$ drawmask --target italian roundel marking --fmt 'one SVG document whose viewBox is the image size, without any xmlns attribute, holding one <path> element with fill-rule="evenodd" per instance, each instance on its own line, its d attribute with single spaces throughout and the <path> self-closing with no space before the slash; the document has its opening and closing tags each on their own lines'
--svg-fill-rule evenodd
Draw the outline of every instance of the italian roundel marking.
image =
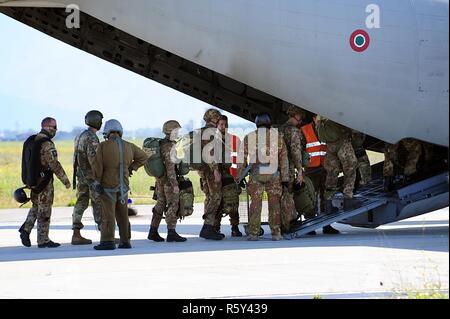
<svg viewBox="0 0 450 319">
<path fill-rule="evenodd" d="M 370 37 L 368 33 L 365 31 L 360 29 L 355 31 L 354 31 L 350 37 L 350 45 L 354 51 L 358 52 L 362 52 L 366 50 L 369 46 L 370 42 Z"/>
</svg>

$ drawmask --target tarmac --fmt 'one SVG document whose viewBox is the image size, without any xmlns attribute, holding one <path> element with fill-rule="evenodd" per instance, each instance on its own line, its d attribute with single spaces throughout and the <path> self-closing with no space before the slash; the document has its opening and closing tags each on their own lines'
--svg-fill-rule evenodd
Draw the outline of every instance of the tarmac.
<svg viewBox="0 0 450 319">
<path fill-rule="evenodd" d="M 25 219 L 28 209 L 0 210 L 0 298 L 13 299 L 31 298 L 36 299 L 96 298 L 103 299 L 186 299 L 209 298 L 304 299 L 321 298 L 326 299 L 355 298 L 405 298 L 419 291 L 423 293 L 438 292 L 448 295 L 449 277 L 449 207 L 437 211 L 373 229 L 356 228 L 342 224 L 332 224 L 343 233 L 339 235 L 325 235 L 319 230 L 317 236 L 306 236 L 294 240 L 272 241 L 268 225 L 263 226 L 265 233 L 261 241 L 247 241 L 246 237 L 231 238 L 228 217 L 223 219 L 222 231 L 227 237 L 221 241 L 209 241 L 198 237 L 202 224 L 202 204 L 195 204 L 195 213 L 178 224 L 177 231 L 189 240 L 184 243 L 157 243 L 147 240 L 152 206 L 137 206 L 138 215 L 130 218 L 132 226 L 132 250 L 96 251 L 92 248 L 99 240 L 100 234 L 96 229 L 90 208 L 85 213 L 82 235 L 93 240 L 94 245 L 80 246 L 71 246 L 71 220 L 72 208 L 53 208 L 50 238 L 63 246 L 53 249 L 38 249 L 36 243 L 36 227 L 30 237 L 34 246 L 27 248 L 21 245 L 18 229 Z M 164 221 L 160 228 L 160 235 L 166 236 L 166 227 Z"/>
</svg>

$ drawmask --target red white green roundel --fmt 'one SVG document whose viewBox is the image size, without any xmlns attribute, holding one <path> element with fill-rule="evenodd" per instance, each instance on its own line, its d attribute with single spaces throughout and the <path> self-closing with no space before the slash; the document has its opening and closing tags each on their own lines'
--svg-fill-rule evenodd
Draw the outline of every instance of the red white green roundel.
<svg viewBox="0 0 450 319">
<path fill-rule="evenodd" d="M 354 51 L 358 52 L 362 52 L 366 50 L 369 46 L 370 42 L 370 37 L 368 33 L 365 31 L 360 29 L 355 31 L 354 31 L 350 37 L 350 45 Z"/>
</svg>

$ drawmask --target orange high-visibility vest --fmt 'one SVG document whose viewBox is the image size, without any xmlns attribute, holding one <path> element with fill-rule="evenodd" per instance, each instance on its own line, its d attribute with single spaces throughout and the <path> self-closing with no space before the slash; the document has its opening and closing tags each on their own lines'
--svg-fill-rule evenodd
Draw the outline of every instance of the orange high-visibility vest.
<svg viewBox="0 0 450 319">
<path fill-rule="evenodd" d="M 313 123 L 303 126 L 301 129 L 306 139 L 306 151 L 310 156 L 310 161 L 307 168 L 314 168 L 318 167 L 323 166 L 327 150 L 326 143 L 320 142 L 314 130 Z"/>
<path fill-rule="evenodd" d="M 236 181 L 237 177 L 238 178 L 237 174 L 238 164 L 237 166 L 238 160 L 238 149 L 240 141 L 238 137 L 234 135 L 231 135 L 231 149 L 230 147 L 231 153 L 231 162 L 232 164 L 230 168 L 230 173 Z"/>
</svg>

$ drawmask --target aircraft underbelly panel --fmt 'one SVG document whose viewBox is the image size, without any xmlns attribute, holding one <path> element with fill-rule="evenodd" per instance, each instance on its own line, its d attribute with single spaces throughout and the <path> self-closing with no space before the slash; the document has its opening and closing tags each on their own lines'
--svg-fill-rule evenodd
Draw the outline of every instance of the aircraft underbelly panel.
<svg viewBox="0 0 450 319">
<path fill-rule="evenodd" d="M 288 102 L 296 104 L 310 111 L 320 114 L 385 141 L 395 142 L 406 136 L 448 146 L 448 1 L 398 1 L 382 0 L 376 1 L 381 10 L 381 28 L 368 28 L 366 24 L 366 7 L 372 2 L 355 0 L 339 1 L 311 0 L 295 1 L 229 0 L 225 1 L 205 0 L 188 1 L 178 0 L 133 0 L 129 1 L 109 0 L 61 0 L 54 3 L 78 4 L 81 10 L 124 31 L 184 58 Z M 370 46 L 363 52 L 354 51 L 349 42 L 350 34 L 359 29 L 366 31 L 370 38 Z"/>
</svg>

